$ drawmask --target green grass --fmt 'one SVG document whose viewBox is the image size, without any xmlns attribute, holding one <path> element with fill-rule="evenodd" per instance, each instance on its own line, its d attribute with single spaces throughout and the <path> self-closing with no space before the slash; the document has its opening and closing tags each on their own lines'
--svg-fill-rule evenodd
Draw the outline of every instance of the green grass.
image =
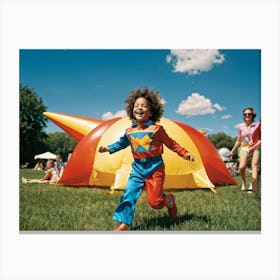
<svg viewBox="0 0 280 280">
<path fill-rule="evenodd" d="M 261 195 L 260 191 L 250 194 L 241 191 L 239 186 L 223 186 L 216 188 L 217 194 L 212 193 L 209 189 L 199 190 L 172 190 L 175 196 L 178 209 L 178 216 L 172 219 L 168 217 L 166 209 L 156 210 L 152 209 L 146 202 L 146 195 L 144 191 L 136 205 L 136 209 L 132 227 L 132 230 L 141 231 L 261 231 Z M 115 191 L 113 195 L 104 194 L 104 189 L 85 187 L 75 187 L 44 184 L 24 184 L 20 183 L 20 231 L 111 231 L 117 225 L 112 219 L 114 211 L 118 204 L 123 191 Z M 20 170 L 20 175 L 29 178 L 41 178 L 44 172 L 34 171 L 28 169 Z M 240 177 L 235 178 L 240 182 Z"/>
</svg>

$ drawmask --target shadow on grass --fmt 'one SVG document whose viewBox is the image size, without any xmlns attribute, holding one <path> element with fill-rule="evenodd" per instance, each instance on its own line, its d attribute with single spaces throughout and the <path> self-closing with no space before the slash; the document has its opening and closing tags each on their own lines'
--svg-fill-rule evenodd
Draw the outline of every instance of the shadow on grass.
<svg viewBox="0 0 280 280">
<path fill-rule="evenodd" d="M 210 223 L 210 217 L 206 215 L 201 215 L 189 214 L 187 213 L 183 215 L 179 215 L 173 218 L 168 217 L 168 216 L 148 218 L 144 218 L 141 223 L 141 224 L 134 226 L 132 226 L 131 230 L 162 230 L 171 230 L 172 227 L 175 226 L 177 227 L 189 221 L 196 220 L 194 221 L 199 221 L 203 223 Z"/>
</svg>

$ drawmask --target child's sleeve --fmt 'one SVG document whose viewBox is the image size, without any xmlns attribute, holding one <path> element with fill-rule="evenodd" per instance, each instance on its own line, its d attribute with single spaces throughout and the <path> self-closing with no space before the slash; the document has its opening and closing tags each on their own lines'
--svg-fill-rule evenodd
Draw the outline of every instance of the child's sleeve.
<svg viewBox="0 0 280 280">
<path fill-rule="evenodd" d="M 120 137 L 119 141 L 116 142 L 108 146 L 109 152 L 111 154 L 123 149 L 124 149 L 130 145 L 129 139 L 128 138 L 126 134 L 124 134 L 124 135 Z"/>
<path fill-rule="evenodd" d="M 160 127 L 159 131 L 158 129 L 159 136 L 163 144 L 168 147 L 168 148 L 174 152 L 175 152 L 180 156 L 185 158 L 189 152 L 184 148 L 179 145 L 176 141 L 169 137 L 164 128 L 162 127 Z"/>
</svg>

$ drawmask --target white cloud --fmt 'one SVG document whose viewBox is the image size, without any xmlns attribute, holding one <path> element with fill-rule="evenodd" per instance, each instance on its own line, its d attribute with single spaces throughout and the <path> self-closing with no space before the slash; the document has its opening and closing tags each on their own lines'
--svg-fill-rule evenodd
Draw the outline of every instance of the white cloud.
<svg viewBox="0 0 280 280">
<path fill-rule="evenodd" d="M 228 119 L 232 118 L 232 115 L 229 114 L 221 116 L 221 119 Z"/>
<path fill-rule="evenodd" d="M 107 112 L 102 115 L 102 120 L 107 120 L 112 119 L 116 117 L 123 117 L 127 116 L 127 114 L 125 110 L 119 110 L 114 114 L 110 112 Z"/>
<path fill-rule="evenodd" d="M 214 114 L 215 112 L 212 105 L 211 101 L 203 96 L 197 93 L 192 93 L 192 95 L 187 97 L 187 99 L 182 101 L 181 102 L 176 112 L 179 114 L 184 115 L 197 115 Z"/>
<path fill-rule="evenodd" d="M 171 63 L 172 57 L 171 55 L 167 55 L 166 57 L 166 61 L 167 63 Z M 172 51 L 172 50 L 171 49 L 171 51 Z"/>
<path fill-rule="evenodd" d="M 227 108 L 223 107 L 220 105 L 216 103 L 212 106 L 219 111 L 222 111 L 226 109 Z"/>
<path fill-rule="evenodd" d="M 189 116 L 212 114 L 213 114 L 218 110 L 222 110 L 225 108 L 220 105 L 216 103 L 213 105 L 210 99 L 209 99 L 198 93 L 193 93 L 189 96 L 188 96 L 186 100 L 182 100 L 176 112 L 179 114 Z"/>
<path fill-rule="evenodd" d="M 166 62 L 172 64 L 174 68 L 174 72 L 184 73 L 188 73 L 190 75 L 196 75 L 202 72 L 206 72 L 212 69 L 215 64 L 222 64 L 224 61 L 224 55 L 219 52 L 219 50 L 213 49 L 208 50 L 208 49 L 202 50 L 204 49 L 190 49 L 188 50 L 175 49 L 170 50 L 170 54 L 166 58 Z"/>
</svg>

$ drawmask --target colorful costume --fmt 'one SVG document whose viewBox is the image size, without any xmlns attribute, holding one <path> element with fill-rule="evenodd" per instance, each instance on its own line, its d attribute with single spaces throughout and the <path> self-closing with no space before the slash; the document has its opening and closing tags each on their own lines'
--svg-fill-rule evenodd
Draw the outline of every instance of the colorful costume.
<svg viewBox="0 0 280 280">
<path fill-rule="evenodd" d="M 165 174 L 164 169 L 164 164 L 162 158 L 163 148 L 163 144 L 180 156 L 186 158 L 188 151 L 182 147 L 167 135 L 163 127 L 154 123 L 153 121 L 149 120 L 142 125 L 141 125 L 136 122 L 132 123 L 131 127 L 127 129 L 125 134 L 115 143 L 108 146 L 110 154 L 116 152 L 129 146 L 130 144 L 135 162 L 132 163 L 132 169 L 124 193 L 121 198 L 120 203 L 114 214 L 113 219 L 119 222 L 131 225 L 135 209 L 135 203 L 146 186 L 147 200 L 151 207 L 156 209 L 160 209 L 168 205 L 168 200 L 166 196 L 163 192 L 163 186 Z"/>
<path fill-rule="evenodd" d="M 251 148 L 253 148 L 259 144 L 261 139 L 261 123 L 259 122 L 252 122 L 248 127 L 245 123 L 239 124 L 238 129 L 238 137 L 240 137 L 241 141 L 241 145 L 239 150 L 239 154 L 241 157 L 244 156 L 248 156 L 250 147 Z"/>
</svg>

